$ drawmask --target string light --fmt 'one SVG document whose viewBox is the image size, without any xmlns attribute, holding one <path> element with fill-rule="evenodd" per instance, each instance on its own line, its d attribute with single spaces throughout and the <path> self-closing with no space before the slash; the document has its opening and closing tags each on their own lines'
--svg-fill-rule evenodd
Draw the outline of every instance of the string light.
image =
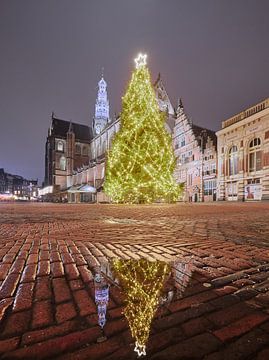
<svg viewBox="0 0 269 360">
<path fill-rule="evenodd" d="M 176 166 L 176 160 L 173 152 L 171 135 L 165 130 L 165 114 L 160 112 L 153 88 L 151 84 L 150 75 L 146 65 L 146 55 L 139 54 L 138 58 L 135 59 L 136 67 L 132 75 L 131 80 L 126 93 L 122 100 L 121 127 L 113 139 L 111 148 L 107 155 L 106 170 L 104 189 L 106 193 L 114 203 L 151 203 L 155 201 L 162 201 L 173 202 L 179 199 L 182 192 L 182 185 L 176 184 L 173 174 Z"/>
<path fill-rule="evenodd" d="M 134 351 L 138 353 L 139 356 L 146 355 L 146 344 L 149 337 L 151 324 L 159 303 L 160 293 L 163 287 L 166 278 L 170 272 L 170 267 L 167 263 L 159 261 L 151 262 L 145 259 L 135 260 L 129 260 L 115 259 L 112 263 L 112 267 L 115 277 L 119 280 L 125 299 L 126 305 L 124 310 L 124 314 L 128 321 L 132 336 L 135 340 L 135 347 Z"/>
</svg>

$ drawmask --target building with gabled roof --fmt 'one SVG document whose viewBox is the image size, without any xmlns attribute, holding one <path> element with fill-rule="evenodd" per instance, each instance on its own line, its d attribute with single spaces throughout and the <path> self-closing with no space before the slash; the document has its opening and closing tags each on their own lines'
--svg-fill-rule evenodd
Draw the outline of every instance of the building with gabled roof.
<svg viewBox="0 0 269 360">
<path fill-rule="evenodd" d="M 217 176 L 216 172 L 217 166 L 217 140 L 214 131 L 195 125 L 193 123 L 188 116 L 183 105 L 182 99 L 180 99 L 177 107 L 176 114 L 175 125 L 173 131 L 173 144 L 177 161 L 175 176 L 178 183 L 185 183 L 184 201 L 211 201 L 216 200 L 217 184 L 216 180 Z"/>
</svg>

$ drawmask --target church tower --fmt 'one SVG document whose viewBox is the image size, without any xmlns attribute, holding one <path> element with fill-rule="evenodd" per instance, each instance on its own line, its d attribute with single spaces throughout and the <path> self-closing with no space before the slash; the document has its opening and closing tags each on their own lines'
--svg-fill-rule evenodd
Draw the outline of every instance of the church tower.
<svg viewBox="0 0 269 360">
<path fill-rule="evenodd" d="M 98 93 L 95 106 L 95 115 L 93 120 L 93 124 L 94 134 L 97 135 L 101 133 L 101 132 L 107 124 L 109 120 L 109 103 L 107 95 L 107 84 L 102 75 L 102 77 L 98 84 Z"/>
</svg>

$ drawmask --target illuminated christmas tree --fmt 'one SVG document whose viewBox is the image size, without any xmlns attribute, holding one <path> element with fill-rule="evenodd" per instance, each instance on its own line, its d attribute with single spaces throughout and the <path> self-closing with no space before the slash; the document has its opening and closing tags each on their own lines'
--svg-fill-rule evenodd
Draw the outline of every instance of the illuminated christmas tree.
<svg viewBox="0 0 269 360">
<path fill-rule="evenodd" d="M 161 113 L 158 106 L 153 87 L 152 86 L 149 72 L 146 66 L 146 55 L 140 55 L 136 60 L 136 66 L 126 93 L 122 100 L 122 112 L 120 117 L 121 125 L 120 129 L 113 140 L 111 149 L 108 153 L 106 167 L 106 172 L 104 188 L 105 192 L 110 196 L 113 202 L 120 203 L 147 203 L 157 201 L 163 201 L 172 202 L 178 200 L 183 188 L 176 183 L 173 175 L 175 167 L 175 158 L 173 153 L 171 136 L 165 128 L 165 113 Z"/>
<path fill-rule="evenodd" d="M 146 344 L 149 337 L 151 324 L 159 303 L 160 294 L 164 284 L 165 279 L 170 272 L 170 267 L 167 263 L 159 261 L 151 262 L 145 259 L 135 260 L 122 260 L 118 259 L 113 261 L 113 265 L 114 273 L 122 288 L 123 295 L 125 299 L 126 305 L 124 309 L 124 314 L 128 321 L 132 336 L 136 341 L 134 350 L 140 355 L 146 355 Z"/>
</svg>

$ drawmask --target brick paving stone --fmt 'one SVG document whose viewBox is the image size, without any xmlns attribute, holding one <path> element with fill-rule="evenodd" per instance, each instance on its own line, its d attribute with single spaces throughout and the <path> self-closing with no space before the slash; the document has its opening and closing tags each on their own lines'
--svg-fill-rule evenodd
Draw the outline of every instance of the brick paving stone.
<svg viewBox="0 0 269 360">
<path fill-rule="evenodd" d="M 72 302 L 67 302 L 69 303 L 65 303 L 57 305 L 56 310 L 56 315 L 55 315 L 57 323 L 61 323 L 74 318 L 76 315 L 76 311 L 74 306 Z"/>
<path fill-rule="evenodd" d="M 35 300 L 39 301 L 42 300 L 48 299 L 52 297 L 52 292 L 50 284 L 50 278 L 47 276 L 43 276 L 45 277 L 38 278 L 36 282 L 35 296 Z"/>
<path fill-rule="evenodd" d="M 258 313 L 254 313 L 247 315 L 241 319 L 232 323 L 231 323 L 225 327 L 215 331 L 214 334 L 217 337 L 222 341 L 226 341 L 243 334 L 249 331 L 256 326 L 264 322 L 269 319 L 269 315 L 268 315 L 256 312 Z"/>
<path fill-rule="evenodd" d="M 79 272 L 75 264 L 71 263 L 72 264 L 68 264 L 64 265 L 66 275 L 67 275 L 68 280 L 72 280 L 80 278 L 79 277 Z"/>
<path fill-rule="evenodd" d="M 52 280 L 54 294 L 56 303 L 58 303 L 72 299 L 71 298 L 71 294 L 66 280 L 64 279 L 66 278 L 57 278 Z"/>
<path fill-rule="evenodd" d="M 70 354 L 61 356 L 57 359 L 60 360 L 81 360 L 86 359 L 84 360 L 91 359 L 91 360 L 98 359 L 102 359 L 107 355 L 112 353 L 116 350 L 121 346 L 123 345 L 121 340 L 120 339 L 116 337 L 112 337 L 105 342 L 101 343 L 94 344 L 88 348 L 82 349 Z"/>
<path fill-rule="evenodd" d="M 73 280 L 69 281 L 69 285 L 72 291 L 79 290 L 84 288 L 84 283 L 79 279 L 75 279 L 77 280 Z"/>
<path fill-rule="evenodd" d="M 0 301 L 0 324 L 1 322 L 4 317 L 5 313 L 9 307 L 13 304 L 13 298 L 6 298 L 8 299 L 4 299 Z"/>
<path fill-rule="evenodd" d="M 53 262 L 51 265 L 51 270 L 53 277 L 60 277 L 64 275 L 64 268 L 62 263 L 60 262 Z"/>
<path fill-rule="evenodd" d="M 43 342 L 38 343 L 6 353 L 3 357 L 3 359 L 38 359 L 51 358 L 56 355 L 60 354 L 65 351 L 70 350 L 74 350 L 79 347 L 87 343 L 95 341 L 101 334 L 100 328 L 92 328 L 73 333 L 60 337 L 56 337 Z"/>
<path fill-rule="evenodd" d="M 258 360 L 268 360 L 269 358 L 269 348 L 262 350 L 257 354 L 257 355 L 255 359 Z"/>
<path fill-rule="evenodd" d="M 78 290 L 73 293 L 74 298 L 79 309 L 79 312 L 81 316 L 83 316 L 91 314 L 96 312 L 96 306 L 95 304 L 89 295 L 89 293 L 85 290 Z"/>
<path fill-rule="evenodd" d="M 87 267 L 88 266 L 79 266 L 78 269 L 84 283 L 85 283 L 89 282 L 93 280 L 93 276 L 91 272 Z"/>
<path fill-rule="evenodd" d="M 11 266 L 11 264 L 7 263 L 4 263 L 0 264 L 0 280 L 4 280 L 6 277 Z"/>
<path fill-rule="evenodd" d="M 20 274 L 14 273 L 10 274 L 9 274 L 3 282 L 0 289 L 0 299 L 4 299 L 13 295 L 17 286 L 20 276 Z"/>
<path fill-rule="evenodd" d="M 108 321 L 106 327 L 104 328 L 104 332 L 106 336 L 110 337 L 110 336 L 123 331 L 124 330 L 128 329 L 128 324 L 124 316 L 123 318 Z"/>
<path fill-rule="evenodd" d="M 35 280 L 37 268 L 37 264 L 28 264 L 24 269 L 20 282 L 30 282 Z"/>
<path fill-rule="evenodd" d="M 22 339 L 22 346 L 24 346 L 35 343 L 38 343 L 53 337 L 58 336 L 65 335 L 69 333 L 73 332 L 76 330 L 77 324 L 75 320 L 70 320 L 58 325 L 54 325 L 44 328 L 37 330 L 29 331 L 23 334 Z"/>
<path fill-rule="evenodd" d="M 50 274 L 50 264 L 49 260 L 43 260 L 38 263 L 38 267 L 37 276 L 45 276 Z"/>
<path fill-rule="evenodd" d="M 233 342 L 228 344 L 223 348 L 218 351 L 211 354 L 205 357 L 205 360 L 236 360 L 253 359 L 256 352 L 260 350 L 265 346 L 267 347 L 269 343 L 269 335 L 264 333 L 260 329 L 256 329 L 249 332 Z M 267 360 L 266 358 L 261 360 Z"/>
<path fill-rule="evenodd" d="M 14 313 L 9 316 L 4 326 L 4 329 L 1 335 L 6 336 L 4 337 L 11 336 L 12 336 L 26 332 L 28 330 L 30 321 L 31 315 L 30 311 L 24 311 L 22 312 Z"/>
<path fill-rule="evenodd" d="M 237 303 L 234 305 L 232 305 L 206 315 L 206 318 L 215 325 L 219 327 L 222 327 L 239 319 L 254 312 L 255 310 L 244 303 Z"/>
<path fill-rule="evenodd" d="M 20 338 L 18 337 L 13 337 L 8 339 L 2 340 L 0 340 L 0 354 L 2 354 L 6 352 L 8 352 L 17 348 L 20 341 Z"/>
<path fill-rule="evenodd" d="M 24 283 L 19 285 L 14 302 L 13 309 L 14 312 L 29 309 L 31 308 L 33 299 L 33 295 L 34 283 L 32 282 L 30 283 Z"/>
<path fill-rule="evenodd" d="M 158 353 L 152 356 L 151 359 L 170 359 L 201 358 L 209 353 L 214 351 L 219 347 L 220 343 L 213 335 L 208 333 L 204 333 L 190 338 L 177 344 L 173 345 Z"/>
<path fill-rule="evenodd" d="M 34 305 L 33 309 L 32 328 L 44 327 L 45 326 L 50 325 L 53 321 L 53 315 L 52 311 L 53 311 L 52 305 L 50 300 L 42 300 L 44 301 L 36 302 Z"/>
<path fill-rule="evenodd" d="M 114 359 L 135 359 L 134 342 L 123 313 L 123 295 L 116 286 L 110 286 L 110 298 L 107 311 L 107 320 L 104 330 L 108 340 L 100 344 L 95 342 L 101 335 L 94 296 L 93 277 L 100 264 L 116 257 L 127 259 L 146 258 L 151 261 L 158 258 L 165 261 L 192 262 L 191 275 L 177 292 L 181 297 L 159 307 L 152 323 L 151 333 L 147 347 L 148 358 L 194 358 L 258 360 L 269 356 L 266 347 L 269 343 L 268 275 L 269 271 L 269 203 L 214 203 L 216 204 L 156 205 L 139 206 L 44 204 L 0 204 L 0 347 L 3 351 L 2 358 L 41 358 Z M 174 282 L 169 280 L 165 286 L 164 292 L 174 287 Z"/>
</svg>

